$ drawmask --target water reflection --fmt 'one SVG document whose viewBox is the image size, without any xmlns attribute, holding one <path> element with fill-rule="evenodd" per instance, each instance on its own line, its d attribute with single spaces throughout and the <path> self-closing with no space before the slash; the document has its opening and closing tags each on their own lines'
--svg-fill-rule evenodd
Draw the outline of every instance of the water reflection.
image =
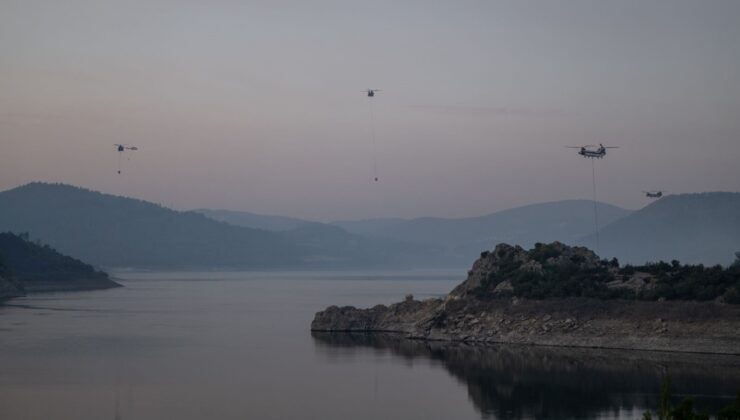
<svg viewBox="0 0 740 420">
<path fill-rule="evenodd" d="M 428 342 L 409 340 L 390 334 L 335 333 L 312 333 L 317 350 L 326 357 L 334 359 L 351 359 L 366 349 L 390 353 L 407 360 L 424 359 L 440 365 L 467 387 L 469 398 L 484 418 L 583 418 L 606 417 L 639 417 L 644 409 L 657 407 L 659 386 L 662 377 L 667 374 L 671 377 L 673 391 L 676 396 L 691 395 L 695 397 L 699 408 L 712 412 L 729 403 L 740 388 L 740 358 L 729 356 L 566 348 L 511 345 L 485 346 L 457 343 Z"/>
</svg>

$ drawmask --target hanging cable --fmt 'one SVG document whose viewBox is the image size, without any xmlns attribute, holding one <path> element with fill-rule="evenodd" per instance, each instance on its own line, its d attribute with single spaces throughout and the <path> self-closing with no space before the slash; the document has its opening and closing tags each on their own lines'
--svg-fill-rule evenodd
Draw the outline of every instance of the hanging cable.
<svg viewBox="0 0 740 420">
<path fill-rule="evenodd" d="M 373 171 L 374 179 L 377 183 L 378 179 L 377 149 L 375 129 L 375 125 L 373 101 L 373 97 L 368 97 L 368 99 L 370 110 L 371 139 L 372 141 L 373 165 Z"/>
<path fill-rule="evenodd" d="M 594 226 L 596 242 L 596 253 L 599 254 L 599 235 L 598 214 L 596 198 L 596 190 L 595 167 L 595 159 L 591 157 L 592 167 L 592 187 L 593 193 L 592 198 L 594 214 Z"/>
</svg>

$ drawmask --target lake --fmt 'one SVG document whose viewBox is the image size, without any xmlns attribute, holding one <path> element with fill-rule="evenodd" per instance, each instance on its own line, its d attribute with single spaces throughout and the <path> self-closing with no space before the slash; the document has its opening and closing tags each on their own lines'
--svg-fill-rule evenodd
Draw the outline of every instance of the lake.
<svg viewBox="0 0 740 420">
<path fill-rule="evenodd" d="M 656 408 L 661 377 L 670 375 L 676 395 L 694 395 L 699 406 L 713 411 L 731 401 L 740 387 L 740 357 L 521 346 L 482 346 L 411 341 L 392 335 L 341 334 L 311 334 L 309 326 L 315 312 L 333 304 L 363 306 L 400 301 L 407 292 L 420 299 L 443 295 L 464 279 L 464 271 L 407 271 L 399 272 L 217 272 L 117 273 L 124 288 L 101 291 L 37 295 L 9 301 L 0 308 L 0 419 L 181 419 L 410 419 L 551 418 L 639 418 L 647 407 Z"/>
</svg>

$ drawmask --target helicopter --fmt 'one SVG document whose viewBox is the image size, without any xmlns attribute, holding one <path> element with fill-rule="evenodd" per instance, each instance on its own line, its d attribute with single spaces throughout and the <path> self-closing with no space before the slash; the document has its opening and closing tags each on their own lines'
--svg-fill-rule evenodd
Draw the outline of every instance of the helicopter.
<svg viewBox="0 0 740 420">
<path fill-rule="evenodd" d="M 374 97 L 376 92 L 380 92 L 382 90 L 380 89 L 368 89 L 360 92 L 366 93 L 368 97 Z"/>
<path fill-rule="evenodd" d="M 112 144 L 115 146 L 118 153 L 118 169 L 117 173 L 121 175 L 121 160 L 123 152 L 127 150 L 133 151 L 137 151 L 138 147 L 134 146 L 130 146 L 125 144 Z"/>
<path fill-rule="evenodd" d="M 606 154 L 607 149 L 614 149 L 619 147 L 614 147 L 604 146 L 603 144 L 599 144 L 598 148 L 594 145 L 576 146 L 565 146 L 571 148 L 575 148 L 580 149 L 578 154 L 586 158 L 595 158 L 602 159 Z"/>
<path fill-rule="evenodd" d="M 646 197 L 651 198 L 661 198 L 663 195 L 663 191 L 659 190 L 655 190 L 657 191 L 643 191 Z"/>
<path fill-rule="evenodd" d="M 114 146 L 116 146 L 118 152 L 122 152 L 126 150 L 130 150 L 135 151 L 139 149 L 135 146 L 129 146 L 125 144 L 114 144 Z"/>
</svg>

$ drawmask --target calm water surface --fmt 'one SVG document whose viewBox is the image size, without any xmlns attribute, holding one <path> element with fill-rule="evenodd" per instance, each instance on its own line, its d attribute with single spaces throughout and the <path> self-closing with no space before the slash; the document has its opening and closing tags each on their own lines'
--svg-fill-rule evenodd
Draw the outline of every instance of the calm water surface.
<svg viewBox="0 0 740 420">
<path fill-rule="evenodd" d="M 646 407 L 656 407 L 660 377 L 670 373 L 677 393 L 696 396 L 700 406 L 712 409 L 727 404 L 740 387 L 740 359 L 731 357 L 507 346 L 488 347 L 407 341 L 391 335 L 335 334 L 310 334 L 309 327 L 313 314 L 331 304 L 365 306 L 401 300 L 407 292 L 418 298 L 443 295 L 463 279 L 460 272 L 433 271 L 388 273 L 119 273 L 125 288 L 104 291 L 51 294 L 13 300 L 0 308 L 0 419 L 350 419 L 399 419 L 562 418 L 638 418 Z"/>
</svg>

